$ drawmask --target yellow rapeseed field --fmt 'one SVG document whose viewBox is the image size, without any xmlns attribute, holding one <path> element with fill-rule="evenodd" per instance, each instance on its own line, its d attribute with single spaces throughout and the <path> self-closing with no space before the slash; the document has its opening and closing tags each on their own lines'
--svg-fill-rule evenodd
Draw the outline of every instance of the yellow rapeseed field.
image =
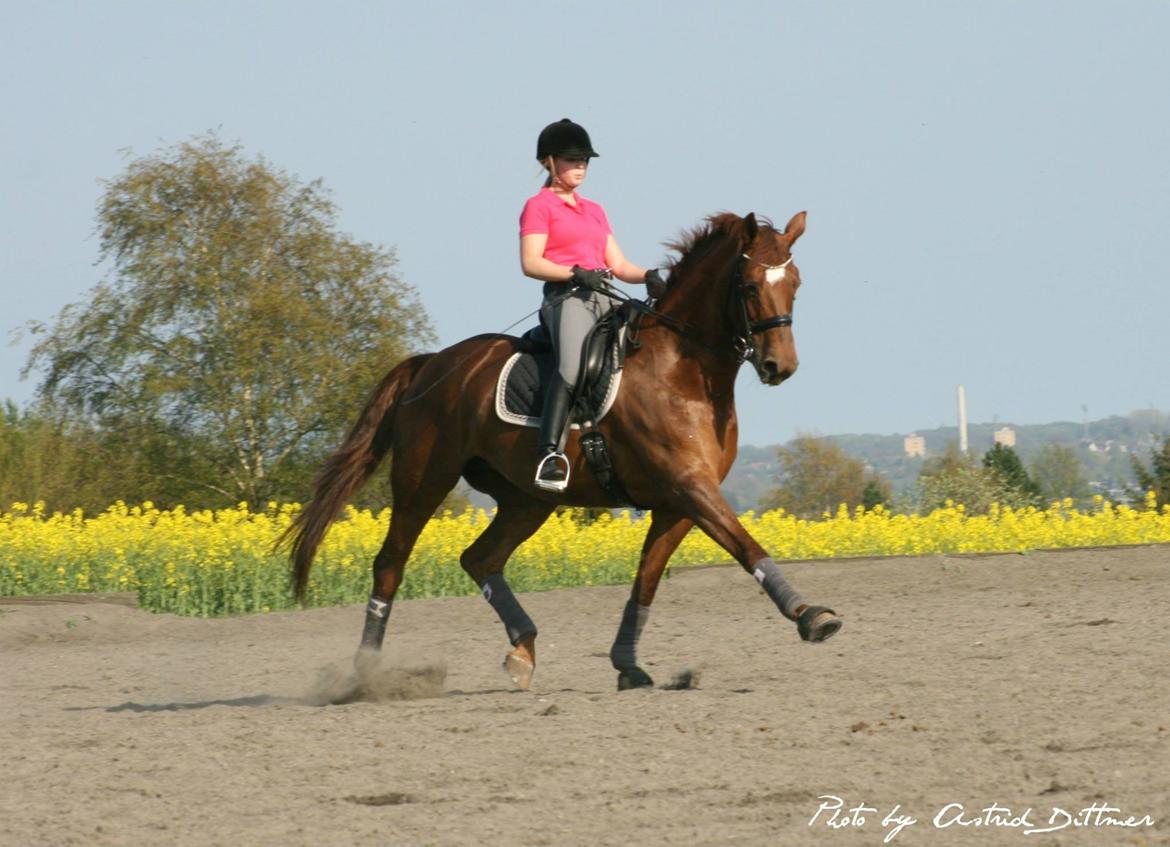
<svg viewBox="0 0 1170 847">
<path fill-rule="evenodd" d="M 215 511 L 158 510 L 149 502 L 134 507 L 119 502 L 100 515 L 46 513 L 42 504 L 16 503 L 0 515 L 0 596 L 99 591 L 135 591 L 143 608 L 203 617 L 290 607 L 287 558 L 271 548 L 300 507 L 273 503 L 263 512 L 250 512 L 245 506 Z M 1068 501 L 1042 509 L 994 509 L 985 516 L 969 516 L 959 504 L 922 516 L 842 508 L 813 522 L 778 511 L 742 516 L 745 525 L 776 560 L 910 554 L 1015 551 L 1046 548 L 1170 542 L 1170 505 L 1157 509 L 1151 494 L 1144 509 L 1114 505 L 1098 498 L 1091 509 L 1080 512 Z M 567 511 L 549 519 L 545 526 L 513 555 L 506 573 L 517 591 L 630 581 L 635 572 L 648 518 L 626 512 L 585 523 L 580 512 Z M 308 595 L 312 606 L 364 601 L 370 589 L 370 563 L 385 536 L 391 512 L 348 509 L 329 533 L 314 565 Z M 480 510 L 431 519 L 413 552 L 400 597 L 471 594 L 476 588 L 459 566 L 459 555 L 490 521 L 491 515 Z M 672 560 L 679 565 L 728 562 L 729 556 L 698 531 L 691 531 Z"/>
</svg>

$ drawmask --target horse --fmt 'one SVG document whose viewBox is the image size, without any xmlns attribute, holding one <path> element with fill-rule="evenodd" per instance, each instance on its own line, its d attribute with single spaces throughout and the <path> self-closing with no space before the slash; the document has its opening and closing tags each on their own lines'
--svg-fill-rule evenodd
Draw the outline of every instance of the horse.
<svg viewBox="0 0 1170 847">
<path fill-rule="evenodd" d="M 631 501 L 652 512 L 638 568 L 610 655 L 621 691 L 655 684 L 638 662 L 637 645 L 667 561 L 693 525 L 700 528 L 751 574 L 805 642 L 822 643 L 843 625 L 832 609 L 807 603 L 739 520 L 719 489 L 736 456 L 738 429 L 733 387 L 741 365 L 749 361 L 763 383 L 775 387 L 796 373 L 798 362 L 792 327 L 793 303 L 802 279 L 790 251 L 805 230 L 806 212 L 796 213 L 781 231 L 766 219 L 725 212 L 711 216 L 667 247 L 675 251 L 666 292 L 651 306 L 644 303 L 633 325 L 638 344 L 625 361 L 621 390 L 607 415 L 595 425 L 607 440 L 613 464 Z M 459 478 L 494 499 L 498 507 L 490 524 L 460 556 L 461 565 L 499 615 L 512 646 L 502 665 L 517 687 L 528 689 L 536 666 L 536 627 L 506 583 L 503 572 L 510 555 L 560 506 L 622 507 L 586 469 L 577 433 L 571 433 L 564 448 L 571 466 L 569 486 L 559 493 L 535 486 L 536 430 L 500 421 L 494 411 L 495 380 L 506 360 L 523 345 L 518 338 L 494 333 L 466 339 L 436 353 L 419 354 L 400 362 L 378 384 L 351 430 L 315 480 L 312 497 L 289 528 L 292 587 L 303 603 L 312 560 L 331 522 L 391 450 L 392 517 L 388 533 L 373 561 L 373 583 L 356 663 L 377 661 L 393 602 L 417 536 Z"/>
</svg>

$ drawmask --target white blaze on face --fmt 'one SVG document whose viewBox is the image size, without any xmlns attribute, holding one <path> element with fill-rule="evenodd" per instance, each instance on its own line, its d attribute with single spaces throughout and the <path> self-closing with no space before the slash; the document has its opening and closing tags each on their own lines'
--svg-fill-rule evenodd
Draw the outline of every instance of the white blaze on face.
<svg viewBox="0 0 1170 847">
<path fill-rule="evenodd" d="M 765 279 L 767 283 L 774 286 L 775 285 L 785 278 L 787 267 L 782 265 L 781 267 L 771 268 L 767 269 L 765 273 Z"/>
</svg>

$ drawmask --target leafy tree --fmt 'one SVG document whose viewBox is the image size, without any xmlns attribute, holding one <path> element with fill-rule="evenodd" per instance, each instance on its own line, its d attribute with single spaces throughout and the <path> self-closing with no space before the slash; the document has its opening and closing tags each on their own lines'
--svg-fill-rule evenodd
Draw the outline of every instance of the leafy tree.
<svg viewBox="0 0 1170 847">
<path fill-rule="evenodd" d="M 134 499 L 143 480 L 142 468 L 117 444 L 108 444 L 101 433 L 84 423 L 73 419 L 65 411 L 38 404 L 20 411 L 10 400 L 0 411 L 0 508 L 6 508 L 15 502 L 44 502 L 49 511 L 68 511 L 79 507 L 88 513 L 100 512 L 116 499 Z"/>
<path fill-rule="evenodd" d="M 67 479 L 73 474 L 60 474 L 59 470 L 72 456 L 76 447 L 70 440 L 64 426 L 28 411 L 20 411 L 10 399 L 0 410 L 0 509 L 6 509 L 14 502 L 33 502 L 43 499 L 52 511 L 65 505 L 58 500 L 59 488 L 68 481 L 77 489 L 84 485 L 80 479 Z"/>
<path fill-rule="evenodd" d="M 862 493 L 862 499 L 861 503 L 866 510 L 871 510 L 879 505 L 883 505 L 889 501 L 891 494 L 889 485 L 878 477 L 874 476 L 869 478 Z"/>
<path fill-rule="evenodd" d="M 395 253 L 379 246 L 356 242 L 336 230 L 336 209 L 319 180 L 305 184 L 267 162 L 207 135 L 132 161 L 123 173 L 107 184 L 97 212 L 101 259 L 110 263 L 112 271 L 79 303 L 63 309 L 52 326 L 32 325 L 39 336 L 24 371 L 43 371 L 38 396 L 93 427 L 105 440 L 148 469 L 150 489 L 138 493 L 158 499 L 190 497 L 194 491 L 222 504 L 242 500 L 256 506 L 271 498 L 303 496 L 306 482 L 380 375 L 434 336 L 414 290 L 395 275 Z"/>
<path fill-rule="evenodd" d="M 1047 501 L 1062 500 L 1070 497 L 1076 502 L 1082 502 L 1089 499 L 1091 492 L 1079 458 L 1075 449 L 1056 443 L 1050 443 L 1043 446 L 1032 462 L 1030 470 L 1030 477 L 1037 485 L 1043 498 Z"/>
<path fill-rule="evenodd" d="M 867 474 L 865 464 L 859 459 L 850 456 L 828 439 L 807 435 L 799 435 L 784 446 L 777 448 L 777 456 L 780 464 L 779 485 L 761 499 L 761 510 L 781 508 L 800 517 L 816 517 L 827 511 L 831 512 L 843 503 L 851 507 L 865 503 L 867 487 L 873 486 L 869 496 L 881 502 L 889 498 L 889 487 L 877 475 Z"/>
<path fill-rule="evenodd" d="M 1130 457 L 1139 488 L 1134 497 L 1136 503 L 1144 502 L 1145 494 L 1150 491 L 1154 492 L 1159 505 L 1170 504 L 1170 435 L 1165 440 L 1160 449 L 1151 450 L 1150 464 L 1148 468 L 1135 456 Z"/>
<path fill-rule="evenodd" d="M 969 514 L 985 514 L 994 503 L 1007 506 L 1018 507 L 1030 504 L 1031 498 L 1007 485 L 995 471 L 977 465 L 971 457 L 961 454 L 952 441 L 944 453 L 930 458 L 924 463 L 918 479 L 918 508 L 923 514 L 944 507 L 948 501 L 963 505 Z"/>
<path fill-rule="evenodd" d="M 1011 447 L 997 442 L 984 456 L 982 460 L 983 468 L 995 474 L 1008 489 L 1018 493 L 1018 498 L 1029 504 L 1038 504 L 1041 498 L 1041 492 L 1038 485 L 1030 478 L 1016 451 Z"/>
</svg>

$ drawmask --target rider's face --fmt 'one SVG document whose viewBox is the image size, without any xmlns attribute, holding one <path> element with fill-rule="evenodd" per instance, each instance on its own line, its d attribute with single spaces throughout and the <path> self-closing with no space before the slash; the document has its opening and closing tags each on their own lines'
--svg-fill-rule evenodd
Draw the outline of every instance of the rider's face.
<svg viewBox="0 0 1170 847">
<path fill-rule="evenodd" d="M 568 190 L 575 190 L 583 181 L 587 173 L 588 163 L 588 158 L 554 157 L 555 181 L 561 186 Z"/>
</svg>

